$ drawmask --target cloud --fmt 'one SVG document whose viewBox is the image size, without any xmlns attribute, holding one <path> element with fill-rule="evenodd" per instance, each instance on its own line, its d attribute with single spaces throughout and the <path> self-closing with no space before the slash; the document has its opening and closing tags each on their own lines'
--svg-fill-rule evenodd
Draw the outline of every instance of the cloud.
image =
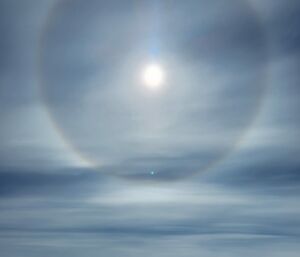
<svg viewBox="0 0 300 257">
<path fill-rule="evenodd" d="M 24 257 L 56 256 L 60 257 L 103 256 L 221 257 L 250 256 L 295 257 L 299 255 L 299 117 L 299 74 L 297 22 L 298 1 L 253 1 L 260 16 L 255 15 L 240 1 L 203 1 L 172 1 L 163 9 L 167 14 L 159 17 L 164 25 L 159 35 L 166 35 L 159 48 L 168 71 L 174 78 L 169 88 L 154 98 L 146 94 L 131 74 L 144 64 L 145 55 L 149 59 L 149 46 L 155 42 L 150 18 L 156 11 L 145 4 L 137 5 L 135 1 L 62 1 L 50 20 L 44 40 L 47 82 L 44 86 L 47 103 L 60 130 L 54 127 L 39 98 L 36 63 L 39 34 L 52 1 L 29 1 L 22 3 L 15 1 L 1 1 L 0 6 L 0 83 L 0 111 L 1 117 L 0 140 L 0 248 L 3 255 L 9 257 Z M 90 155 L 103 164 L 99 169 L 86 164 L 75 149 Z M 195 174 L 196 168 L 204 167 L 212 161 L 223 159 L 209 170 Z M 264 51 L 264 36 L 269 36 L 268 52 Z M 165 49 L 177 49 L 181 54 L 171 54 Z M 262 90 L 265 94 L 259 107 Z M 149 7 L 147 15 L 139 16 Z"/>
</svg>

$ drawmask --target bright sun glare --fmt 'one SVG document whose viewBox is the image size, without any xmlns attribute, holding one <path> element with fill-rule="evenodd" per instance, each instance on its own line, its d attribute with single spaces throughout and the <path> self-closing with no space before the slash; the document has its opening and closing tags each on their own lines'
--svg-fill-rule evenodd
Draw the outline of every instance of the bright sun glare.
<svg viewBox="0 0 300 257">
<path fill-rule="evenodd" d="M 163 68 L 158 64 L 149 64 L 144 68 L 142 76 L 143 82 L 148 88 L 154 88 L 152 89 L 158 88 L 163 84 L 165 80 L 165 76 Z"/>
</svg>

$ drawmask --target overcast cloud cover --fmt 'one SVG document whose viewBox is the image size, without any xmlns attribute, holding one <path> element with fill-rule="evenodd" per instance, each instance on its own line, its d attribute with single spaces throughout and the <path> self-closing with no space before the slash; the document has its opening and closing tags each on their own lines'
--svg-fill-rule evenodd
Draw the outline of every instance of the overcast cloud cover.
<svg viewBox="0 0 300 257">
<path fill-rule="evenodd" d="M 0 248 L 0 255 L 6 257 L 82 257 L 152 256 L 173 257 L 227 257 L 250 256 L 297 257 L 300 251 L 300 144 L 299 139 L 300 115 L 299 61 L 300 53 L 300 2 L 295 0 L 203 1 L 104 1 L 0 0 Z M 168 87 L 155 95 L 141 87 L 136 77 L 149 58 L 162 61 L 169 72 Z"/>
</svg>

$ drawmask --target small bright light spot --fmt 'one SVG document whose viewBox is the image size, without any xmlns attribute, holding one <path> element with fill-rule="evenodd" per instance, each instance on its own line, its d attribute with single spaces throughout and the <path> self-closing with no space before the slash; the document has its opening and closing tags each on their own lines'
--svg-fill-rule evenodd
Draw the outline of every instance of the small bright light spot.
<svg viewBox="0 0 300 257">
<path fill-rule="evenodd" d="M 161 86 L 164 82 L 165 78 L 165 75 L 163 70 L 161 66 L 157 64 L 151 64 L 147 66 L 146 67 L 143 72 L 143 81 L 146 86 L 150 88 L 157 88 Z"/>
<path fill-rule="evenodd" d="M 152 172 L 149 174 L 154 175 L 154 171 L 150 171 Z"/>
</svg>

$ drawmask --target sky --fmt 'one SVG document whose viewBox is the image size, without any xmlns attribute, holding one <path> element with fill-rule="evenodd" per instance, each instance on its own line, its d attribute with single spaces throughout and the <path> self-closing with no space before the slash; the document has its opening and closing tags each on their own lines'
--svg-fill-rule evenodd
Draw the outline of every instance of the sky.
<svg viewBox="0 0 300 257">
<path fill-rule="evenodd" d="M 300 250 L 300 132 L 300 73 L 300 3 L 296 0 L 223 0 L 155 0 L 151 1 L 119 0 L 0 0 L 0 250 L 4 257 L 96 257 L 154 257 L 227 257 L 250 256 L 297 257 Z M 160 67 L 166 80 L 157 88 L 148 88 L 142 78 L 146 67 L 154 63 Z"/>
</svg>

